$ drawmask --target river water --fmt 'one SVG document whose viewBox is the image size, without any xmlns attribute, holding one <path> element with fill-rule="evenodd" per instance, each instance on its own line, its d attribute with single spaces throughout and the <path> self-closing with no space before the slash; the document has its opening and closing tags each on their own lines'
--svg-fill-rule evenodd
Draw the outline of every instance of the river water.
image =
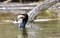
<svg viewBox="0 0 60 38">
<path fill-rule="evenodd" d="M 31 27 L 24 29 L 23 28 L 22 34 L 22 38 L 59 38 L 60 35 L 59 32 L 60 34 L 59 29 L 60 22 L 56 21 L 50 21 L 48 22 L 37 22 L 37 23 L 35 22 L 31 22 L 27 23 L 26 27 L 27 26 L 31 26 Z M 18 36 L 19 36 L 19 35 L 18 34 Z"/>
<path fill-rule="evenodd" d="M 51 21 L 47 22 L 29 22 L 25 25 L 30 27 L 26 28 L 22 28 L 24 29 L 18 28 L 18 24 L 0 24 L 0 38 L 60 38 L 60 21 Z"/>
</svg>

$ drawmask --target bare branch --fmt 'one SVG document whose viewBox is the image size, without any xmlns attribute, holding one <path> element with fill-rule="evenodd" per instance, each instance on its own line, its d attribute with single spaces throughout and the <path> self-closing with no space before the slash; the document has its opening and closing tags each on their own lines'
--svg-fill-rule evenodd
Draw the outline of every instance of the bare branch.
<svg viewBox="0 0 60 38">
<path fill-rule="evenodd" d="M 28 13 L 29 19 L 29 21 L 32 21 L 35 17 L 37 15 L 41 13 L 47 9 L 60 1 L 60 0 L 49 0 L 45 2 L 41 5 L 38 5 L 32 10 Z"/>
</svg>

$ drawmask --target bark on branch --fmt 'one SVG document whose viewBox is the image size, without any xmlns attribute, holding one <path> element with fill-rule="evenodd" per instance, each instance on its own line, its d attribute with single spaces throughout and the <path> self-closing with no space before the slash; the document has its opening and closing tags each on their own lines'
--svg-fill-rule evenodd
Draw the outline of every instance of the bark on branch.
<svg viewBox="0 0 60 38">
<path fill-rule="evenodd" d="M 28 16 L 29 21 L 30 21 L 34 20 L 35 16 L 41 13 L 50 7 L 59 2 L 60 2 L 60 0 L 49 0 L 45 2 L 41 5 L 38 5 L 32 10 L 28 13 L 29 18 Z"/>
</svg>

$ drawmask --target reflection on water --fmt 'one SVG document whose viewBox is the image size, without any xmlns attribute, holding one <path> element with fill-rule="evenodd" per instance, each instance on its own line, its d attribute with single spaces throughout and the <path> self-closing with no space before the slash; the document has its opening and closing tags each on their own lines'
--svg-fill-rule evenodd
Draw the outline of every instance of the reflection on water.
<svg viewBox="0 0 60 38">
<path fill-rule="evenodd" d="M 38 22 L 40 23 L 31 22 L 27 23 L 27 26 L 33 26 L 29 28 L 25 28 L 27 29 L 23 28 L 22 33 L 23 36 L 21 37 L 26 38 L 57 38 L 56 34 L 57 36 L 57 21 L 51 21 L 49 22 Z M 26 30 L 27 30 L 27 31 L 26 32 Z"/>
<path fill-rule="evenodd" d="M 22 34 L 23 38 L 27 38 L 28 36 L 26 29 L 27 28 L 22 28 L 21 31 L 22 29 Z"/>
<path fill-rule="evenodd" d="M 31 22 L 27 23 L 26 27 L 27 26 L 31 26 L 33 27 L 26 28 L 22 28 L 24 29 L 18 28 L 19 27 L 15 24 L 0 24 L 0 38 L 60 38 L 60 21 L 51 21 L 47 22 L 36 22 L 38 23 L 34 22 Z"/>
</svg>

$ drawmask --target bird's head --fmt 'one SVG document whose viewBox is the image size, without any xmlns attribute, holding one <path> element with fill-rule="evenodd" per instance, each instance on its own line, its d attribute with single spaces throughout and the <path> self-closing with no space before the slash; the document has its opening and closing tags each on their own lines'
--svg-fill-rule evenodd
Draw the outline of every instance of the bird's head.
<svg viewBox="0 0 60 38">
<path fill-rule="evenodd" d="M 18 15 L 16 21 L 24 21 L 22 20 L 26 17 L 23 15 Z"/>
<path fill-rule="evenodd" d="M 21 14 L 17 16 L 17 21 L 21 22 L 20 23 L 20 27 L 25 27 L 26 24 L 28 20 L 28 15 L 26 14 Z"/>
</svg>

